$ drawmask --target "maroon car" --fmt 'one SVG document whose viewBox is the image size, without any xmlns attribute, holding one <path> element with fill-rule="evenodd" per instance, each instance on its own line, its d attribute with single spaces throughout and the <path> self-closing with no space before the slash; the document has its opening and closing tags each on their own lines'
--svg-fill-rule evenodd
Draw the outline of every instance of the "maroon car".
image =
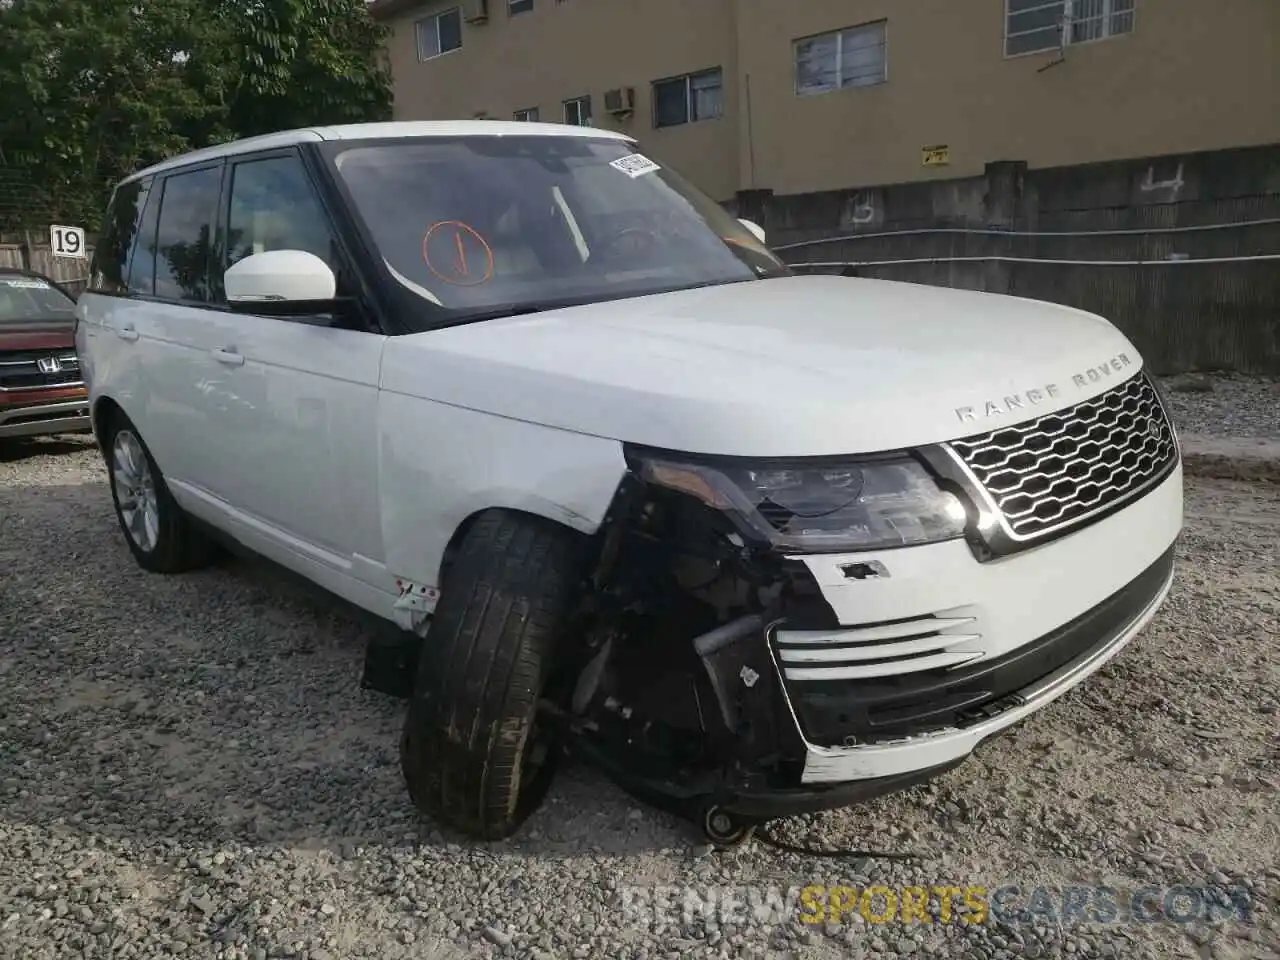
<svg viewBox="0 0 1280 960">
<path fill-rule="evenodd" d="M 91 427 L 87 396 L 74 346 L 74 301 L 58 284 L 35 272 L 0 267 L 0 442 L 9 438 L 90 431 Z"/>
</svg>

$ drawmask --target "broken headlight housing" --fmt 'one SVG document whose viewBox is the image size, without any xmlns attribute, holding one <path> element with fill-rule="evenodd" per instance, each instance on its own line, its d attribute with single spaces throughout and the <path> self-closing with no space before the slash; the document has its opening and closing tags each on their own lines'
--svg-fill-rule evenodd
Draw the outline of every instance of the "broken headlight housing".
<svg viewBox="0 0 1280 960">
<path fill-rule="evenodd" d="M 633 451 L 630 457 L 635 472 L 647 483 L 681 492 L 733 517 L 744 533 L 782 550 L 811 553 L 877 549 L 937 542 L 962 537 L 965 530 L 966 508 L 957 496 L 941 488 L 918 460 L 906 454 L 814 461 L 774 462 L 686 459 L 679 456 Z"/>
</svg>

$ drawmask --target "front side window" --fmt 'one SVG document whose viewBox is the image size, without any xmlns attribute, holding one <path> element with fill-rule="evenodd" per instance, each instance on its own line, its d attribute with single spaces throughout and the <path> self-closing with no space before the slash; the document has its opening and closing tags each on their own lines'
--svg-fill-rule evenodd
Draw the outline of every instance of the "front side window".
<svg viewBox="0 0 1280 960">
<path fill-rule="evenodd" d="M 579 126 L 591 126 L 591 96 L 585 96 L 572 99 L 564 102 L 564 123 Z"/>
<path fill-rule="evenodd" d="M 461 322 L 495 311 L 537 309 L 709 285 L 753 280 L 788 273 L 786 266 L 719 205 L 670 170 L 635 152 L 634 144 L 610 138 L 505 135 L 500 137 L 419 138 L 326 146 L 343 188 L 394 282 L 415 295 L 422 306 L 413 322 L 424 328 Z"/>
<path fill-rule="evenodd" d="M 46 323 L 52 321 L 69 321 L 74 318 L 75 303 L 47 281 L 38 277 L 0 271 L 0 327 L 14 326 L 26 323 Z"/>
<path fill-rule="evenodd" d="M 795 91 L 798 95 L 816 94 L 845 88 L 872 86 L 885 82 L 887 78 L 886 21 L 880 21 L 801 39 L 794 43 Z"/>
<path fill-rule="evenodd" d="M 1005 55 L 1010 56 L 1055 50 L 1066 44 L 1104 39 L 1133 32 L 1135 0 L 1006 0 L 1005 23 Z"/>
<path fill-rule="evenodd" d="M 696 121 L 719 118 L 723 115 L 722 71 L 719 67 L 696 73 L 653 82 L 654 125 L 658 128 L 683 124 Z"/>
<path fill-rule="evenodd" d="M 461 26 L 462 22 L 460 9 L 453 8 L 421 19 L 415 25 L 419 62 L 425 61 L 462 47 Z"/>
<path fill-rule="evenodd" d="M 214 218 L 220 193 L 222 167 L 216 166 L 167 176 L 163 183 L 154 248 L 155 275 L 154 296 L 177 301 L 206 302 L 210 300 L 209 270 Z M 139 255 L 145 248 L 145 244 L 139 248 Z"/>
<path fill-rule="evenodd" d="M 303 163 L 297 155 L 292 154 L 236 163 L 233 167 L 230 191 L 225 265 L 229 266 L 252 254 L 278 250 L 299 250 L 315 254 L 336 271 L 337 267 L 333 236 L 327 215 L 314 191 Z"/>
</svg>

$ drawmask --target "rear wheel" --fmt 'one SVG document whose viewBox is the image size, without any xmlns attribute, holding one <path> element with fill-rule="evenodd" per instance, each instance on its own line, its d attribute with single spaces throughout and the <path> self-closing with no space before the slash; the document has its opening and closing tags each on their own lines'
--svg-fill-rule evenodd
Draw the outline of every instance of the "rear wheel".
<svg viewBox="0 0 1280 960">
<path fill-rule="evenodd" d="M 116 413 L 109 424 L 104 445 L 111 492 L 117 518 L 128 545 L 139 565 L 150 572 L 171 574 L 195 569 L 207 564 L 212 554 L 212 546 L 202 534 L 193 528 L 190 521 L 173 499 L 159 469 L 133 424 L 122 414 Z"/>
<path fill-rule="evenodd" d="M 409 793 L 420 810 L 444 824 L 476 839 L 497 840 L 512 835 L 541 801 L 552 778 L 558 747 L 547 725 L 537 723 L 537 703 L 547 683 L 552 656 L 565 631 L 576 582 L 578 540 L 573 532 L 544 519 L 495 509 L 476 517 L 444 579 L 442 596 L 422 645 L 417 678 L 401 739 L 401 762 Z"/>
</svg>

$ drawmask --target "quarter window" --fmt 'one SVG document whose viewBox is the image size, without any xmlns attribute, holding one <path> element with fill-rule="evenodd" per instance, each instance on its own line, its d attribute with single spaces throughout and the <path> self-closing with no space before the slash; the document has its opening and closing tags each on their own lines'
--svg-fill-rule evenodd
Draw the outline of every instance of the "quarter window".
<svg viewBox="0 0 1280 960">
<path fill-rule="evenodd" d="M 149 190 L 133 251 L 129 259 L 127 275 L 125 285 L 127 293 L 149 296 L 154 294 L 155 274 L 156 270 L 155 241 L 160 203 L 160 189 Z"/>
<path fill-rule="evenodd" d="M 795 91 L 798 95 L 816 94 L 844 88 L 872 86 L 887 80 L 886 21 L 870 23 L 797 40 L 794 45 Z"/>
<path fill-rule="evenodd" d="M 1063 45 L 1103 39 L 1132 32 L 1134 25 L 1135 0 L 1006 0 L 1005 31 L 1005 55 L 1010 56 L 1055 50 Z"/>
<path fill-rule="evenodd" d="M 537 107 L 533 107 L 515 111 L 513 115 L 515 121 L 536 122 L 539 120 L 539 111 Z"/>
<path fill-rule="evenodd" d="M 459 8 L 452 8 L 419 20 L 415 25 L 419 61 L 425 61 L 462 47 L 461 26 L 461 14 Z"/>
<path fill-rule="evenodd" d="M 564 102 L 564 122 L 571 125 L 586 126 L 591 126 L 591 99 L 589 95 L 583 97 L 575 98 Z"/>
<path fill-rule="evenodd" d="M 220 192 L 222 169 L 218 166 L 165 177 L 154 246 L 155 264 L 155 296 L 180 301 L 209 302 L 209 270 L 213 220 Z M 145 249 L 145 244 L 139 248 L 140 255 Z"/>
<path fill-rule="evenodd" d="M 720 67 L 653 82 L 654 125 L 658 128 L 684 124 L 690 122 L 718 118 L 723 115 L 723 81 Z"/>
<path fill-rule="evenodd" d="M 151 181 L 133 180 L 118 187 L 111 200 L 101 237 L 95 249 L 89 289 L 100 292 L 118 293 L 123 291 L 129 256 L 136 239 Z"/>
</svg>

